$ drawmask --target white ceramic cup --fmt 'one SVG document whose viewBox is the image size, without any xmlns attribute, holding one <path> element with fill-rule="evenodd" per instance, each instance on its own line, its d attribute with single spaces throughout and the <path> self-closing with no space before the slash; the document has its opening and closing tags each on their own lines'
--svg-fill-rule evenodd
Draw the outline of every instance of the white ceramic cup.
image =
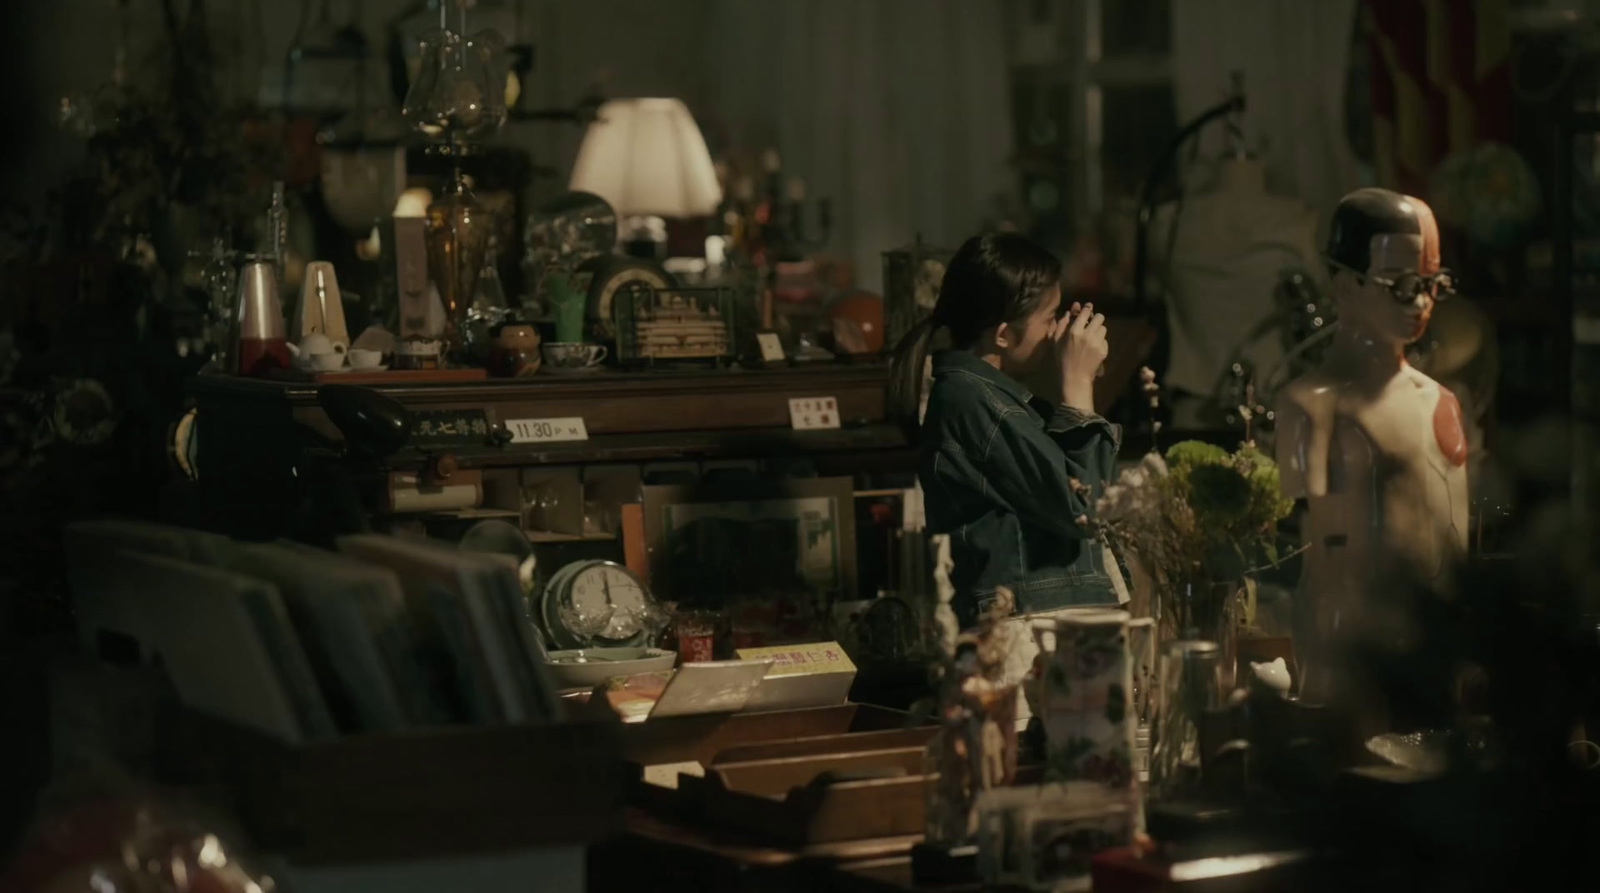
<svg viewBox="0 0 1600 893">
<path fill-rule="evenodd" d="M 372 349 L 352 348 L 346 353 L 352 369 L 373 369 L 381 365 L 383 356 L 381 351 Z"/>
<path fill-rule="evenodd" d="M 317 371 L 336 371 L 343 367 L 345 359 L 343 352 L 331 352 L 312 354 L 308 356 L 307 361 L 311 368 Z"/>
</svg>

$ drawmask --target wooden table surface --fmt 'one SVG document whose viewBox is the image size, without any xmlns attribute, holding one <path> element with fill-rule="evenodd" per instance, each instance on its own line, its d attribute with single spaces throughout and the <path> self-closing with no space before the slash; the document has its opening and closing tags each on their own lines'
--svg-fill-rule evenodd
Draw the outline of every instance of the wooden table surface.
<svg viewBox="0 0 1600 893">
<path fill-rule="evenodd" d="M 628 808 L 624 815 L 625 832 L 589 849 L 589 891 L 597 893 L 691 889 L 719 893 L 741 891 L 816 891 L 820 890 L 883 891 L 911 889 L 909 848 L 920 837 L 899 837 L 816 845 L 799 849 L 775 846 L 732 833 L 680 823 L 638 808 Z"/>
</svg>

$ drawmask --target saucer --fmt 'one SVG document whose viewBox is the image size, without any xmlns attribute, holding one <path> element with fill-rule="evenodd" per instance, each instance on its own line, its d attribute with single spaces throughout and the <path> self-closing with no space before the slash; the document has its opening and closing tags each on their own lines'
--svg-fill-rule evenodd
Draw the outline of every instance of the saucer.
<svg viewBox="0 0 1600 893">
<path fill-rule="evenodd" d="M 591 374 L 602 371 L 605 367 L 599 364 L 575 367 L 559 367 L 546 364 L 541 366 L 541 371 L 556 375 L 578 375 Z"/>
</svg>

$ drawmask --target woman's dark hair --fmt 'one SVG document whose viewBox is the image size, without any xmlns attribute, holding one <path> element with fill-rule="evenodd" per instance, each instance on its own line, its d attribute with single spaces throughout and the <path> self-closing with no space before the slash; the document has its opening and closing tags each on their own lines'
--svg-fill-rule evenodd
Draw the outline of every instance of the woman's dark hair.
<svg viewBox="0 0 1600 893">
<path fill-rule="evenodd" d="M 889 371 L 888 410 L 912 440 L 918 429 L 925 360 L 936 331 L 947 329 L 953 348 L 970 349 L 985 332 L 1005 322 L 1018 323 L 1033 312 L 1049 289 L 1060 284 L 1061 262 L 1053 253 L 1023 236 L 1012 233 L 985 233 L 968 239 L 953 256 L 946 269 L 933 312 L 909 332 L 893 350 Z"/>
</svg>

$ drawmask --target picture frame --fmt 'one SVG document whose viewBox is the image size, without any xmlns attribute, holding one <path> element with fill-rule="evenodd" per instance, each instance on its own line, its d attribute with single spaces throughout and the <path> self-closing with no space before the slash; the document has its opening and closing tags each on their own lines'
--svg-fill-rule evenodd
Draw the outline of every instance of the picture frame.
<svg viewBox="0 0 1600 893">
<path fill-rule="evenodd" d="M 783 478 L 642 487 L 646 545 L 653 585 L 660 599 L 703 603 L 710 591 L 747 597 L 764 591 L 825 593 L 841 601 L 856 598 L 857 583 L 856 533 L 853 482 L 850 477 Z"/>
</svg>

